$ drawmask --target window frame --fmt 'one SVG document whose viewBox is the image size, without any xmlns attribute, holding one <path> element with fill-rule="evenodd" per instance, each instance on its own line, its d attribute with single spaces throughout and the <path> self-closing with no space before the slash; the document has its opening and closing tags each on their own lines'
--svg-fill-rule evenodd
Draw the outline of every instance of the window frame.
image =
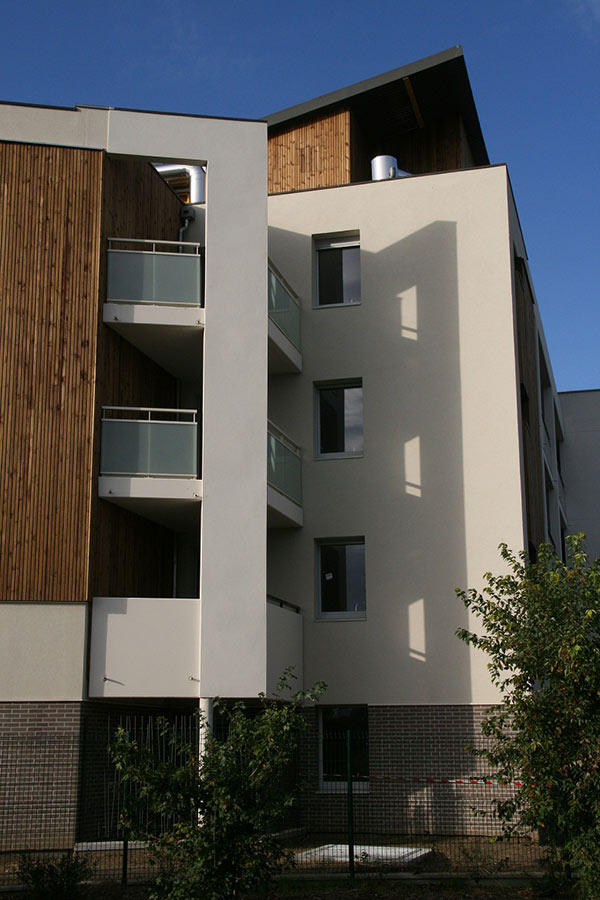
<svg viewBox="0 0 600 900">
<path fill-rule="evenodd" d="M 360 236 L 358 232 L 350 232 L 326 237 L 313 236 L 314 276 L 313 301 L 313 309 L 347 308 L 360 306 L 362 302 L 362 284 L 360 250 Z M 337 303 L 319 303 L 320 293 L 319 289 L 320 279 L 320 251 L 337 250 L 358 249 L 359 253 L 358 262 L 359 300 Z"/>
<path fill-rule="evenodd" d="M 315 437 L 314 456 L 315 460 L 324 460 L 358 458 L 364 457 L 364 387 L 362 378 L 318 382 L 314 382 L 314 433 Z M 321 451 L 321 392 L 326 390 L 339 389 L 343 390 L 360 388 L 362 393 L 362 448 L 358 450 L 349 450 L 326 452 Z"/>
<path fill-rule="evenodd" d="M 364 535 L 358 536 L 323 538 L 315 539 L 315 579 L 316 583 L 315 598 L 315 620 L 321 622 L 344 621 L 365 621 L 367 617 L 366 563 L 366 544 Z M 323 611 L 322 606 L 322 561 L 321 548 L 335 546 L 358 546 L 363 546 L 362 572 L 363 578 L 363 592 L 364 610 L 353 610 L 347 609 L 336 611 Z"/>
</svg>

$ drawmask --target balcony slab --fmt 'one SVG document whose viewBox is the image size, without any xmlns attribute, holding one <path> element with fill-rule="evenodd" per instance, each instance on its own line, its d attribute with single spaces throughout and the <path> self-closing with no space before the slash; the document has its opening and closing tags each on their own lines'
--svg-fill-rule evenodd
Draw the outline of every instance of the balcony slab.
<svg viewBox="0 0 600 900">
<path fill-rule="evenodd" d="M 202 372 L 203 334 L 205 317 L 203 308 L 197 307 L 108 302 L 103 305 L 103 321 L 130 343 L 174 376 L 184 381 L 200 381 Z"/>
<path fill-rule="evenodd" d="M 197 479 L 111 476 L 99 476 L 99 497 L 174 531 L 187 531 L 197 527 L 199 523 L 202 494 L 202 481 Z"/>
<path fill-rule="evenodd" d="M 270 373 L 275 374 L 297 374 L 302 372 L 302 354 L 270 318 L 268 324 L 268 368 Z"/>
<path fill-rule="evenodd" d="M 269 485 L 267 485 L 267 527 L 283 528 L 302 527 L 303 523 L 303 508 L 291 500 Z"/>
</svg>

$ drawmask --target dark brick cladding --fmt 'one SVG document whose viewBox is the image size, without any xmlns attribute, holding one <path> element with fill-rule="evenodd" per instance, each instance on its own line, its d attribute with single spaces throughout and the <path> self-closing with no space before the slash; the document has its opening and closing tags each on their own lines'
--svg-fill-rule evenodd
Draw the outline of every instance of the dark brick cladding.
<svg viewBox="0 0 600 900">
<path fill-rule="evenodd" d="M 107 765 L 106 748 L 113 725 L 123 716 L 189 713 L 190 704 L 163 704 L 84 702 L 0 702 L 0 850 L 66 848 L 78 840 L 104 840 L 115 836 L 115 798 L 113 776 Z M 475 809 L 489 809 L 492 798 L 511 790 L 497 785 L 456 784 L 474 777 L 488 776 L 484 762 L 467 749 L 468 745 L 482 745 L 480 726 L 485 707 L 457 706 L 369 706 L 369 783 L 356 790 L 354 808 L 356 833 L 392 834 L 489 834 L 490 822 L 473 814 Z M 299 804 L 288 824 L 298 825 L 313 832 L 343 833 L 346 814 L 346 794 L 321 790 L 319 776 L 318 713 L 314 708 L 306 713 L 310 724 L 299 751 L 299 765 L 304 787 Z"/>
<path fill-rule="evenodd" d="M 83 702 L 0 702 L 0 851 L 69 848 L 77 841 L 114 838 L 115 809 L 109 808 L 114 796 L 113 776 L 108 767 L 106 750 L 112 728 L 122 716 L 165 715 L 190 708 L 176 703 L 150 704 Z"/>
<path fill-rule="evenodd" d="M 373 706 L 368 709 L 369 735 L 369 781 L 354 787 L 354 824 L 356 833 L 407 834 L 490 834 L 490 818 L 477 815 L 475 810 L 490 810 L 493 798 L 508 796 L 511 787 L 467 783 L 474 778 L 492 778 L 485 761 L 474 755 L 469 746 L 482 747 L 481 723 L 486 707 L 465 705 L 433 706 Z M 307 714 L 311 723 L 300 748 L 300 767 L 303 785 L 299 810 L 300 824 L 311 831 L 343 834 L 347 804 L 345 786 L 320 785 L 319 764 L 318 710 L 312 709 Z"/>
</svg>

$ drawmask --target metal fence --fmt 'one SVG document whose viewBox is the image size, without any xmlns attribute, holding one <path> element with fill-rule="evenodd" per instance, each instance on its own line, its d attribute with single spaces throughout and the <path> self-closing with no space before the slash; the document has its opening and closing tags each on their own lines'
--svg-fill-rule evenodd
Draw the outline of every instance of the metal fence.
<svg viewBox="0 0 600 900">
<path fill-rule="evenodd" d="M 544 868 L 544 850 L 535 834 L 506 840 L 495 812 L 495 800 L 509 797 L 518 785 L 501 782 L 482 770 L 482 761 L 473 759 L 472 769 L 477 774 L 468 774 L 448 768 L 426 772 L 416 761 L 411 768 L 393 764 L 393 754 L 369 753 L 368 734 L 348 731 L 321 733 L 319 740 L 318 768 L 301 773 L 298 808 L 300 827 L 287 838 L 287 846 L 294 851 L 297 872 L 365 873 L 370 872 L 413 872 L 428 873 L 451 872 L 481 876 L 499 873 L 531 874 Z M 436 739 L 444 747 L 445 736 L 441 733 Z"/>
<path fill-rule="evenodd" d="M 347 732 L 318 735 L 315 766 L 306 767 L 307 754 L 301 752 L 293 774 L 297 784 L 297 801 L 286 821 L 278 824 L 283 845 L 294 852 L 295 873 L 442 872 L 489 875 L 499 872 L 529 873 L 542 869 L 544 849 L 534 835 L 505 841 L 493 812 L 493 801 L 515 789 L 478 770 L 472 777 L 446 768 L 431 772 L 395 767 L 389 758 L 375 765 L 366 734 Z M 151 751 L 157 762 L 176 762 L 174 748 L 161 733 L 153 716 L 128 716 L 89 724 L 79 735 L 37 734 L 0 738 L 0 884 L 15 884 L 21 857 L 48 859 L 75 853 L 92 865 L 94 879 L 126 882 L 151 881 L 155 873 L 146 844 L 127 841 L 128 833 L 123 827 L 123 810 L 132 808 L 129 785 L 124 785 L 108 757 L 107 746 L 119 724 Z M 197 746 L 199 728 L 195 716 L 181 715 L 173 723 L 184 741 Z M 170 824 L 140 808 L 137 824 L 156 835 Z"/>
</svg>

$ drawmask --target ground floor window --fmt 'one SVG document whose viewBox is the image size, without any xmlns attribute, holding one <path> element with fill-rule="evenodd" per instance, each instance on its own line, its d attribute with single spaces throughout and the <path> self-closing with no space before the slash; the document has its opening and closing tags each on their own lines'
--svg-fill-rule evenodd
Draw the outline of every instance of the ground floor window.
<svg viewBox="0 0 600 900">
<path fill-rule="evenodd" d="M 347 778 L 348 743 L 350 751 L 350 766 L 353 786 L 367 790 L 369 778 L 368 707 L 364 706 L 333 706 L 321 708 L 319 727 L 320 782 L 322 790 L 346 790 Z"/>
</svg>

